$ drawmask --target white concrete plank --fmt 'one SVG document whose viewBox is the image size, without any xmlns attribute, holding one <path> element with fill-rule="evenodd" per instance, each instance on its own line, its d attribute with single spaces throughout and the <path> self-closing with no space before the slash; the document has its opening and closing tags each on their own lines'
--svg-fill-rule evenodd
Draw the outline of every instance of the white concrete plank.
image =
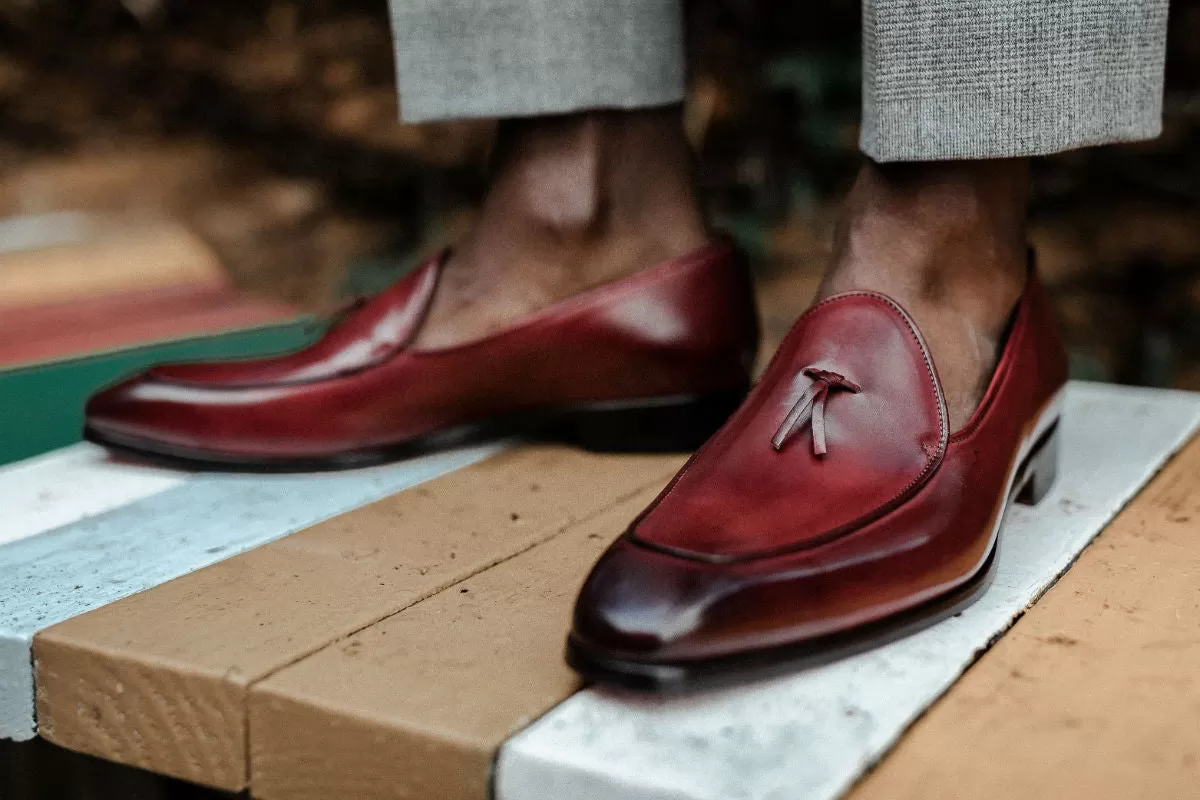
<svg viewBox="0 0 1200 800">
<path fill-rule="evenodd" d="M 1090 541 L 1193 434 L 1200 423 L 1200 395 L 1074 383 L 1068 390 L 1060 481 L 1038 508 L 1015 507 L 1002 533 L 997 578 L 983 598 L 960 615 L 906 639 L 824 667 L 741 687 L 671 699 L 653 699 L 592 687 L 572 697 L 504 745 L 499 756 L 495 795 L 501 800 L 785 800 L 834 798 L 846 791 L 1020 614 L 1062 574 Z"/>
<path fill-rule="evenodd" d="M 493 445 L 435 455 L 392 465 L 348 472 L 274 476 L 198 475 L 181 485 L 101 514 L 0 547 L 0 738 L 27 739 L 35 735 L 31 638 L 41 629 L 310 526 L 328 518 L 479 461 L 504 447 Z"/>
<path fill-rule="evenodd" d="M 189 473 L 148 467 L 111 459 L 103 448 L 87 443 L 82 443 L 0 468 L 0 546 L 84 519 L 181 485 L 190 477 Z"/>
</svg>

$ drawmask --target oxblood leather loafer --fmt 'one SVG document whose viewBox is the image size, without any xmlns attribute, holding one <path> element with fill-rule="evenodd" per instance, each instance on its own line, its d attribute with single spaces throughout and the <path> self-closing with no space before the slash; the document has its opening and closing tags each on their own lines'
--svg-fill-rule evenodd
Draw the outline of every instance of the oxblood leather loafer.
<svg viewBox="0 0 1200 800">
<path fill-rule="evenodd" d="M 1012 500 L 1036 504 L 1055 476 L 1057 428 L 1067 371 L 1065 354 L 1040 284 L 1032 270 L 992 380 L 977 411 L 961 431 L 949 432 L 943 392 L 928 351 L 912 319 L 891 298 L 868 292 L 845 293 L 819 303 L 800 318 L 743 406 L 603 556 L 581 590 L 568 643 L 568 662 L 586 676 L 639 688 L 668 688 L 824 661 L 928 624 L 972 601 L 987 583 L 1004 514 Z"/>
<path fill-rule="evenodd" d="M 481 340 L 448 349 L 418 350 L 411 347 L 437 289 L 444 255 L 356 310 L 311 347 L 292 355 L 258 360 L 159 367 L 98 394 L 87 406 L 85 437 L 92 441 L 142 458 L 193 467 L 262 470 L 333 469 L 369 465 L 464 442 L 521 433 L 563 440 L 600 450 L 689 450 L 699 446 L 726 420 L 746 394 L 759 334 L 750 277 L 731 247 L 721 243 L 563 301 Z"/>
</svg>

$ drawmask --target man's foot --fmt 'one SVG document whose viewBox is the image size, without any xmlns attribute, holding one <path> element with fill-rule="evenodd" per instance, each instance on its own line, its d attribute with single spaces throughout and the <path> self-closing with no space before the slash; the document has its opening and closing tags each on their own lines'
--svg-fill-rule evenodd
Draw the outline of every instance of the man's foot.
<svg viewBox="0 0 1200 800">
<path fill-rule="evenodd" d="M 601 558 L 580 590 L 567 652 L 568 663 L 590 679 L 647 689 L 691 688 L 746 675 L 774 674 L 785 666 L 819 664 L 910 632 L 955 613 L 980 596 L 990 576 L 1002 523 L 1011 504 L 1041 502 L 1055 478 L 1067 360 L 1045 292 L 1026 268 L 1023 231 L 1026 165 L 1020 161 L 865 167 L 851 195 L 822 296 L 845 293 L 804 313 L 787 335 L 744 404 Z M 968 422 L 993 376 L 993 393 L 966 436 L 951 436 Z"/>
<path fill-rule="evenodd" d="M 496 175 L 475 229 L 456 249 L 444 269 L 439 290 L 415 344 L 420 350 L 455 346 L 485 336 L 526 315 L 599 284 L 610 282 L 698 249 L 710 241 L 692 184 L 689 149 L 683 134 L 677 107 L 629 112 L 603 112 L 502 122 L 496 145 Z"/>
<path fill-rule="evenodd" d="M 880 165 L 866 162 L 849 196 L 837 237 L 834 259 L 821 287 L 820 297 L 857 289 L 878 291 L 895 299 L 911 314 L 923 334 L 943 384 L 952 430 L 957 431 L 969 420 L 990 380 L 1011 314 L 1022 292 L 1027 276 L 1025 223 L 1029 171 L 1025 159 Z"/>
<path fill-rule="evenodd" d="M 467 345 L 431 351 L 412 347 L 442 287 L 443 257 L 437 257 L 347 315 L 310 346 L 294 353 L 260 359 L 164 365 L 98 393 L 87 403 L 85 437 L 119 452 L 187 468 L 281 471 L 351 468 L 396 460 L 468 442 L 520 436 L 572 444 L 606 452 L 684 451 L 698 448 L 740 404 L 747 390 L 759 336 L 752 289 L 744 264 L 729 245 L 715 243 L 582 294 Z"/>
<path fill-rule="evenodd" d="M 568 662 L 587 678 L 641 689 L 688 689 L 828 661 L 896 638 L 955 614 L 980 596 L 991 576 L 1002 523 L 1013 503 L 1036 504 L 1045 498 L 1056 476 L 1067 359 L 1043 290 L 1033 275 L 1019 301 L 997 370 L 994 392 L 967 435 L 953 438 L 944 413 L 942 386 L 929 369 L 930 352 L 912 332 L 914 321 L 890 299 L 874 292 L 846 293 L 804 313 L 780 346 L 744 404 L 601 558 L 579 592 L 567 653 Z"/>
<path fill-rule="evenodd" d="M 727 244 L 709 244 L 692 188 L 677 110 L 594 114 L 511 123 L 499 136 L 499 170 L 478 226 L 451 259 L 436 258 L 338 321 L 319 341 L 294 354 L 247 361 L 166 365 L 93 396 L 86 410 L 86 437 L 122 452 L 193 467 L 246 470 L 342 469 L 406 457 L 460 443 L 522 434 L 606 451 L 689 450 L 699 446 L 732 413 L 746 393 L 759 337 L 752 289 L 742 261 Z M 527 316 L 570 296 L 550 314 Z"/>
</svg>

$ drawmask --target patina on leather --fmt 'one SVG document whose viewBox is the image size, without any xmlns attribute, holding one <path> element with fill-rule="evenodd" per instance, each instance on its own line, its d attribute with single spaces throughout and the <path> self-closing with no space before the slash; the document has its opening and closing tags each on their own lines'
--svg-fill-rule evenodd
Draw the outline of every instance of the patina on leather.
<svg viewBox="0 0 1200 800">
<path fill-rule="evenodd" d="M 801 316 L 747 401 L 603 556 L 586 581 L 577 602 L 569 649 L 573 663 L 595 679 L 636 673 L 645 665 L 703 665 L 829 639 L 919 608 L 974 581 L 992 555 L 996 525 L 1020 486 L 1012 486 L 1020 455 L 1054 431 L 1055 402 L 1067 379 L 1066 356 L 1042 288 L 1032 268 L 995 372 L 978 409 L 961 431 L 950 433 L 941 385 L 918 329 L 899 305 L 882 295 L 862 291 L 831 297 Z M 824 419 L 827 453 L 802 445 L 809 428 L 791 429 L 782 448 L 772 446 L 789 415 L 819 380 L 834 383 L 833 373 L 861 390 L 828 393 Z"/>
<path fill-rule="evenodd" d="M 520 415 L 594 406 L 620 407 L 704 397 L 712 393 L 745 391 L 758 342 L 757 320 L 749 274 L 731 247 L 721 243 L 586 292 L 527 317 L 490 336 L 453 348 L 420 351 L 411 346 L 437 290 L 444 254 L 349 315 L 313 346 L 292 355 L 247 361 L 159 367 L 98 394 L 87 406 L 88 436 L 107 445 L 127 445 L 136 452 L 269 463 L 341 457 L 395 446 L 457 428 Z"/>
</svg>

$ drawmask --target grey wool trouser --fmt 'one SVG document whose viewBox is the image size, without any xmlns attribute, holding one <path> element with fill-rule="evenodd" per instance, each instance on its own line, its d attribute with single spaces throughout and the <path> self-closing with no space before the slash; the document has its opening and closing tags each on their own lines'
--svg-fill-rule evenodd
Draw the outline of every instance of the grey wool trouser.
<svg viewBox="0 0 1200 800">
<path fill-rule="evenodd" d="M 861 149 L 877 161 L 1030 156 L 1093 145 L 1153 138 L 1160 130 L 1168 0 L 863 0 L 863 108 Z M 681 0 L 391 0 L 402 111 L 405 120 L 528 116 L 600 108 L 638 108 L 680 102 L 685 92 Z"/>
</svg>

